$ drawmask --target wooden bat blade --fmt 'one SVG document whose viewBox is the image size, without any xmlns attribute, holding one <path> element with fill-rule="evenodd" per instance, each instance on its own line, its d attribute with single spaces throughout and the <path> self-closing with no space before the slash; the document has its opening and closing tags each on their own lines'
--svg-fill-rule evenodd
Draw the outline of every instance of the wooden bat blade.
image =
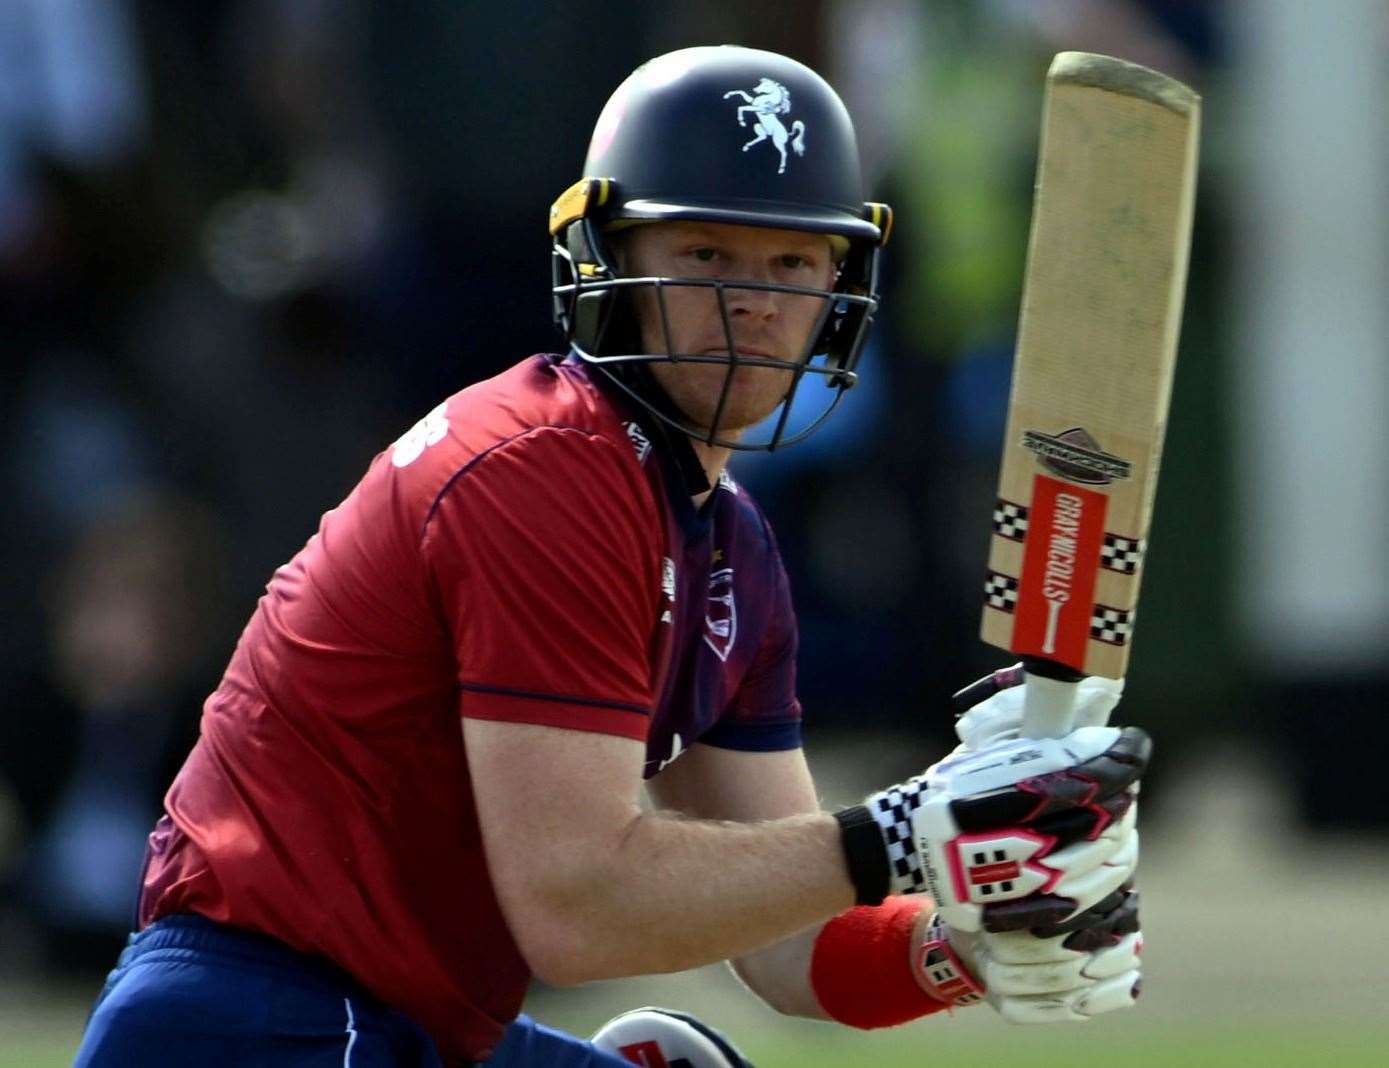
<svg viewBox="0 0 1389 1068">
<path fill-rule="evenodd" d="M 989 561 L 981 637 L 994 645 L 1090 674 L 1121 678 L 1126 671 L 1174 370 L 1191 231 L 1199 123 L 1199 97 L 1180 82 L 1125 61 L 1082 53 L 1061 53 L 1049 71 L 1016 357 Z"/>
</svg>

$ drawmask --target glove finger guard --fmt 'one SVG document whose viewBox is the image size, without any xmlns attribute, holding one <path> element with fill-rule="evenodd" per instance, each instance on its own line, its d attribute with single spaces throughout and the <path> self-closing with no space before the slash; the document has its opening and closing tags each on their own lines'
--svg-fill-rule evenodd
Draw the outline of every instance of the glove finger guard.
<svg viewBox="0 0 1389 1068">
<path fill-rule="evenodd" d="M 1123 818 L 1136 801 L 1136 787 L 1099 801 L 1086 808 L 1061 812 L 1039 818 L 1030 823 L 1029 827 L 1036 832 L 1054 836 L 1057 840 L 1059 849 L 1076 842 L 1092 840 L 1097 833 L 1108 830 L 1110 825 Z"/>
<path fill-rule="evenodd" d="M 1138 838 L 1136 828 L 1137 809 L 1134 805 L 1119 823 L 1111 825 L 1096 839 L 1079 842 L 1054 851 L 1047 859 L 1047 866 L 1064 873 L 1057 889 L 1058 894 L 1071 895 L 1064 885 L 1103 867 L 1127 868 L 1130 872 L 1136 866 Z M 1093 907 L 1097 900 L 1086 903 L 1085 908 Z"/>
<path fill-rule="evenodd" d="M 1091 925 L 1075 931 L 1064 938 L 1063 945 L 1068 949 L 1085 952 L 1092 952 L 1120 942 L 1126 936 L 1136 933 L 1139 929 L 1138 911 L 1139 905 L 1139 895 L 1133 891 L 1124 895 L 1123 903 L 1099 920 Z"/>
<path fill-rule="evenodd" d="M 1138 840 L 1136 832 L 1129 839 L 1120 852 L 1098 867 L 1073 875 L 1067 875 L 1055 884 L 1055 892 L 1058 897 L 1068 899 L 1073 902 L 1073 910 L 1080 912 L 1092 908 L 1132 879 L 1136 867 L 1138 852 Z"/>
<path fill-rule="evenodd" d="M 1000 997 L 1060 993 L 1072 990 L 1084 984 L 1086 977 L 1082 971 L 1090 962 L 1087 955 L 1080 955 L 1069 961 L 1051 961 L 1025 965 L 1008 965 L 990 961 L 983 965 L 983 979 L 989 994 Z"/>
<path fill-rule="evenodd" d="M 1063 993 L 999 998 L 994 1006 L 1004 1019 L 1014 1023 L 1051 1023 L 1087 1020 L 1101 1014 L 1133 1006 L 1141 989 L 1141 978 L 1137 969 L 1124 974 Z"/>
<path fill-rule="evenodd" d="M 1062 739 L 1014 740 L 977 754 L 952 757 L 928 770 L 927 776 L 876 796 L 876 816 L 885 829 L 896 890 L 930 890 L 945 921 L 957 930 L 980 930 L 990 914 L 989 929 L 1004 930 L 1059 923 L 1077 910 L 1089 909 L 1130 877 L 1135 856 L 1126 851 L 1125 838 L 1133 838 L 1133 805 L 1127 800 L 1108 807 L 1100 801 L 1127 794 L 1145 768 L 1152 746 L 1146 734 L 1137 728 L 1086 727 Z M 1080 845 L 1059 867 L 1048 862 L 1060 840 L 1027 821 L 1081 810 L 1090 816 L 1088 852 Z M 1067 862 L 1094 874 L 1068 877 Z M 1026 897 L 1031 903 L 1017 908 L 999 907 Z M 1122 862 L 1111 867 L 1106 861 L 1117 856 Z"/>
<path fill-rule="evenodd" d="M 1088 955 L 1089 959 L 1082 969 L 1082 975 L 1089 979 L 1107 979 L 1136 970 L 1140 967 L 1140 955 L 1143 942 L 1141 933 L 1137 931 L 1124 937 L 1119 944 Z"/>
</svg>

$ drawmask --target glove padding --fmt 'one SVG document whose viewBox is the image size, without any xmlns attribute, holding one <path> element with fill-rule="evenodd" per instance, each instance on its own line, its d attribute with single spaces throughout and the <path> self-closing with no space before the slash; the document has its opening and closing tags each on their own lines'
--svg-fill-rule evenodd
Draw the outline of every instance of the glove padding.
<svg viewBox="0 0 1389 1068">
<path fill-rule="evenodd" d="M 638 1065 L 653 1066 L 657 1065 L 684 1066 L 688 1068 L 752 1068 L 751 1064 L 723 1034 L 690 1014 L 657 1007 L 648 1007 L 624 1013 L 605 1024 L 590 1038 L 593 1046 Z M 584 1058 L 585 1064 L 597 1058 Z"/>
<path fill-rule="evenodd" d="M 983 905 L 977 927 L 953 926 L 941 912 L 934 916 L 913 950 L 912 969 L 924 990 L 951 1005 L 965 1005 L 986 999 L 1010 1022 L 1054 1022 L 1084 1019 L 1133 1004 L 1141 989 L 1138 896 L 1131 888 L 1138 852 L 1136 792 L 1151 746 L 1141 731 L 1122 732 L 1109 751 L 1069 770 L 1050 773 L 1048 796 L 1060 796 L 1057 777 L 1093 775 L 1096 787 L 1088 803 L 1031 815 L 1019 830 L 1056 838 L 1051 850 L 1037 853 L 1027 863 L 1045 855 L 1045 868 L 1060 873 L 1042 893 Z M 967 709 L 956 724 L 961 746 L 924 776 L 927 788 L 964 785 L 984 754 L 999 754 L 1020 740 L 1024 698 L 1021 666 L 995 673 L 961 692 L 962 705 L 987 697 Z M 1105 727 L 1122 691 L 1122 682 L 1089 677 L 1078 685 L 1074 718 L 1078 731 Z M 960 798 L 948 807 L 964 823 L 1018 803 L 1019 794 L 1035 794 L 1020 781 L 1013 789 Z M 1105 760 L 1128 761 L 1129 773 L 1116 773 Z M 1106 788 L 1127 778 L 1129 783 L 1108 794 Z M 1094 811 L 1097 807 L 1111 816 L 1107 823 Z"/>
<path fill-rule="evenodd" d="M 1141 991 L 1140 954 L 1143 942 L 1138 919 L 1138 894 L 1125 887 L 1062 925 L 1002 933 L 945 931 L 951 950 L 976 986 L 1004 1018 L 1014 1023 L 1044 1023 L 1084 1020 L 1105 1012 L 1132 1006 Z"/>
<path fill-rule="evenodd" d="M 870 797 L 865 804 L 882 831 L 890 867 L 890 888 L 896 893 L 931 892 L 942 919 L 955 931 L 1010 931 L 1062 922 L 1095 906 L 1130 879 L 1137 859 L 1133 787 L 1146 768 L 1152 744 L 1142 729 L 1086 725 L 1059 739 L 1020 739 L 1015 727 L 997 728 L 1014 717 L 1012 691 L 1006 690 L 987 700 L 971 723 L 989 723 L 987 744 L 977 750 L 967 744 L 919 776 Z"/>
<path fill-rule="evenodd" d="M 1138 806 L 1131 789 L 1118 796 L 1106 811 L 1118 811 L 1126 801 L 1127 807 L 1092 839 L 1084 838 L 1045 855 L 1044 867 L 1060 874 L 1052 886 L 1026 898 L 984 906 L 982 929 L 996 933 L 1012 932 L 1031 928 L 1060 926 L 1108 899 L 1116 890 L 1132 882 L 1139 858 Z M 1061 841 L 1067 837 L 1066 815 L 1036 822 L 1035 826 L 1049 829 Z"/>
</svg>

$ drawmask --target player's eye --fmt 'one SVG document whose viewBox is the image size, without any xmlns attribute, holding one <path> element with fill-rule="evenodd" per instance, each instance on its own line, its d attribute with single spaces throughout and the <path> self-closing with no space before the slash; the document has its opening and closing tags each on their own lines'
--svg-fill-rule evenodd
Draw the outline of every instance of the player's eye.
<svg viewBox="0 0 1389 1068">
<path fill-rule="evenodd" d="M 709 247 L 700 247 L 692 250 L 691 254 L 700 262 L 712 262 L 719 256 L 716 249 Z"/>
</svg>

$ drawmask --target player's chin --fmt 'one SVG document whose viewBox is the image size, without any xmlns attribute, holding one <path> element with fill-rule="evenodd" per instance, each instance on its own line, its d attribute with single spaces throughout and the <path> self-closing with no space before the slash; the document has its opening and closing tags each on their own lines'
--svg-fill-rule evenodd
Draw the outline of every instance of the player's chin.
<svg viewBox="0 0 1389 1068">
<path fill-rule="evenodd" d="M 721 410 L 719 402 L 727 370 L 721 369 L 715 381 L 709 384 L 710 388 L 674 398 L 678 405 L 697 426 L 706 430 L 713 428 L 720 434 L 745 430 L 761 422 L 774 412 L 785 398 L 793 379 L 792 372 L 766 368 L 740 368 L 734 374 Z"/>
</svg>

